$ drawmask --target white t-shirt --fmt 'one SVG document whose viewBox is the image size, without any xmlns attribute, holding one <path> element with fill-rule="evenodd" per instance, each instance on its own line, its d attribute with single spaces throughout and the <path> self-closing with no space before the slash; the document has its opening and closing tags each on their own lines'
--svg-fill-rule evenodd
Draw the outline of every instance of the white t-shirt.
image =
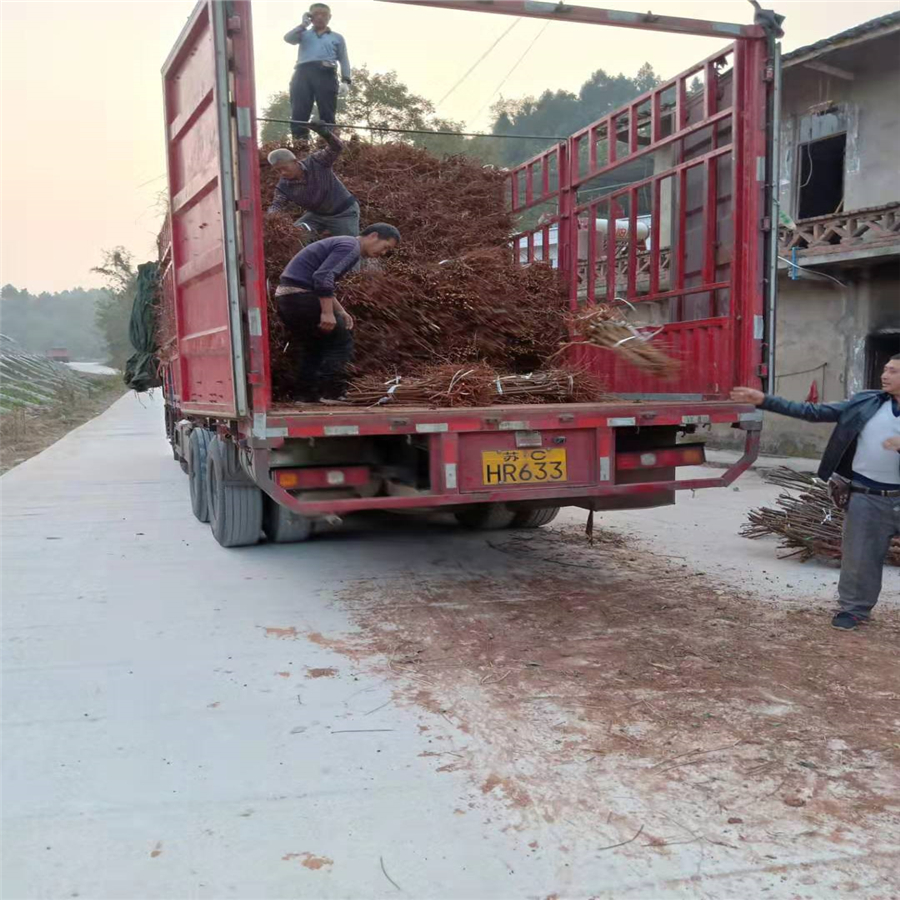
<svg viewBox="0 0 900 900">
<path fill-rule="evenodd" d="M 853 472 L 880 483 L 895 485 L 900 485 L 900 453 L 895 450 L 886 450 L 882 445 L 885 440 L 891 437 L 900 436 L 900 416 L 894 416 L 891 399 L 883 403 L 879 410 L 864 426 L 859 436 L 852 466 Z"/>
</svg>

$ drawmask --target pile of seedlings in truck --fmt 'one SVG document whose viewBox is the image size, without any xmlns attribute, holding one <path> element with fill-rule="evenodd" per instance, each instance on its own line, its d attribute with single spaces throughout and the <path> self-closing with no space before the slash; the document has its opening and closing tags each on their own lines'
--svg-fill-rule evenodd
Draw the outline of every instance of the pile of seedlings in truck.
<svg viewBox="0 0 900 900">
<path fill-rule="evenodd" d="M 356 319 L 354 378 L 369 387 L 397 378 L 419 377 L 441 364 L 453 367 L 480 365 L 507 376 L 538 371 L 566 338 L 566 299 L 564 285 L 556 270 L 543 263 L 520 267 L 508 242 L 516 227 L 504 201 L 505 174 L 464 156 L 441 160 L 420 149 L 396 142 L 377 145 L 351 140 L 335 169 L 360 202 L 362 227 L 380 221 L 396 225 L 404 239 L 394 257 L 367 265 L 341 282 L 340 299 Z M 289 260 L 302 246 L 300 232 L 291 225 L 297 214 L 267 216 L 264 236 L 267 276 L 273 285 Z M 274 307 L 270 304 L 269 324 L 274 398 L 290 401 L 293 387 L 290 376 L 297 365 Z M 279 144 L 267 144 L 260 151 L 263 209 L 270 205 L 277 177 L 265 158 Z M 549 402 L 536 394 L 531 402 Z"/>
</svg>

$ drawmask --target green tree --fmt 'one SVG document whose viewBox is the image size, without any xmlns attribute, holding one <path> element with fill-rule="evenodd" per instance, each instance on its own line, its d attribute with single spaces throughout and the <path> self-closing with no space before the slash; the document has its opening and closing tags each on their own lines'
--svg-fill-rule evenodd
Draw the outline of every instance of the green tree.
<svg viewBox="0 0 900 900">
<path fill-rule="evenodd" d="M 120 246 L 104 252 L 103 264 L 91 270 L 102 275 L 106 281 L 107 295 L 96 304 L 96 323 L 106 343 L 109 364 L 123 370 L 125 362 L 133 352 L 129 338 L 129 325 L 136 292 L 137 274 L 132 254 Z"/>
<path fill-rule="evenodd" d="M 492 130 L 494 134 L 517 134 L 546 135 L 550 140 L 513 140 L 501 142 L 500 156 L 504 165 L 515 165 L 553 145 L 554 139 L 567 136 L 610 113 L 661 82 L 650 63 L 644 63 L 633 78 L 620 74 L 613 76 L 598 68 L 582 85 L 577 94 L 567 90 L 545 91 L 539 98 L 527 97 L 516 100 L 502 99 L 492 108 L 494 119 Z"/>
</svg>

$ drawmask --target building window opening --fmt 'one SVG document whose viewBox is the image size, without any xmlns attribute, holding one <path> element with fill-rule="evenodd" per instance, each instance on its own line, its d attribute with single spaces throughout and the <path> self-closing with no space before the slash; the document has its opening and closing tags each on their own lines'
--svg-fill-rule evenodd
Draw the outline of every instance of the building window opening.
<svg viewBox="0 0 900 900">
<path fill-rule="evenodd" d="M 804 219 L 834 214 L 838 212 L 842 203 L 844 194 L 844 176 L 846 141 L 846 132 L 833 136 L 801 144 L 798 149 L 799 165 L 799 174 L 798 219 Z"/>
<path fill-rule="evenodd" d="M 884 367 L 891 358 L 900 352 L 900 332 L 884 332 L 868 335 L 866 342 L 866 378 L 865 389 L 876 390 L 881 390 L 881 375 Z"/>
</svg>

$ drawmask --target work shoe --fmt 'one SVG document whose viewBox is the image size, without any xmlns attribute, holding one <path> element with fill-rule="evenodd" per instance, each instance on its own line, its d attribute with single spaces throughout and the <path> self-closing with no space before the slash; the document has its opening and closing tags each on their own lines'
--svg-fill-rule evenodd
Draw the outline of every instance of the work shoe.
<svg viewBox="0 0 900 900">
<path fill-rule="evenodd" d="M 866 620 L 851 613 L 847 612 L 839 612 L 832 618 L 832 627 L 843 630 L 853 630 L 862 624 L 866 624 Z"/>
</svg>

